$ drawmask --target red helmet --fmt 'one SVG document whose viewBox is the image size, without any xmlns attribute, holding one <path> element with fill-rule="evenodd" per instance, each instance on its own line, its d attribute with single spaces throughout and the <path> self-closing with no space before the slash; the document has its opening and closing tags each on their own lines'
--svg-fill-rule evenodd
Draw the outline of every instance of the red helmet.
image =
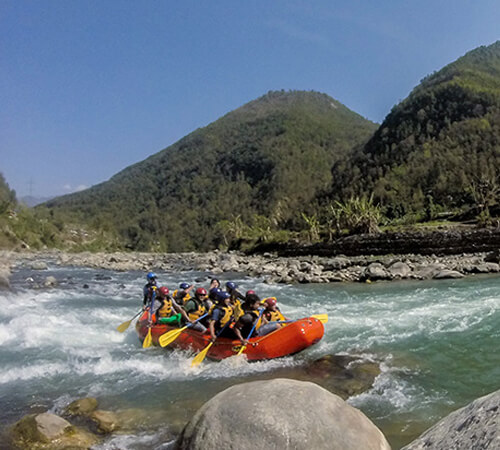
<svg viewBox="0 0 500 450">
<path fill-rule="evenodd" d="M 254 295 L 257 293 L 253 290 L 249 290 L 246 292 L 246 296 L 250 295 Z"/>
<path fill-rule="evenodd" d="M 163 298 L 169 295 L 169 291 L 168 287 L 164 286 L 163 286 L 159 288 L 159 292 Z"/>
<path fill-rule="evenodd" d="M 268 307 L 271 307 L 276 306 L 277 302 L 276 298 L 272 297 L 265 299 L 264 302 Z"/>
<path fill-rule="evenodd" d="M 200 287 L 196 289 L 195 294 L 196 295 L 201 295 L 206 296 L 207 294 L 207 292 L 205 288 L 201 287 Z"/>
</svg>

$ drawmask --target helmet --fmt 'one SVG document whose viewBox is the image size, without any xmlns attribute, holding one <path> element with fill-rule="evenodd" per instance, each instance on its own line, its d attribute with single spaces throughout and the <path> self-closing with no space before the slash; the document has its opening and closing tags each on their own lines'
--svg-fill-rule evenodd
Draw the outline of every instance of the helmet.
<svg viewBox="0 0 500 450">
<path fill-rule="evenodd" d="M 169 291 L 168 287 L 164 286 L 163 286 L 159 288 L 159 292 L 163 298 L 169 295 Z"/>
<path fill-rule="evenodd" d="M 225 300 L 230 298 L 230 294 L 227 292 L 219 292 L 217 296 L 217 300 L 221 302 L 223 302 Z"/>
<path fill-rule="evenodd" d="M 269 307 L 271 307 L 276 306 L 277 302 L 276 298 L 272 297 L 270 297 L 266 299 L 265 298 L 264 303 Z"/>
<path fill-rule="evenodd" d="M 201 295 L 206 296 L 207 294 L 207 292 L 205 288 L 201 287 L 200 287 L 196 289 L 195 294 L 196 295 Z"/>
<path fill-rule="evenodd" d="M 256 292 L 253 290 L 249 290 L 247 291 L 245 296 L 254 295 L 256 295 Z"/>
<path fill-rule="evenodd" d="M 184 290 L 188 288 L 189 288 L 190 285 L 186 282 L 182 282 L 181 284 L 180 282 L 179 288 Z"/>
<path fill-rule="evenodd" d="M 233 289 L 234 291 L 237 287 L 237 284 L 236 284 L 233 282 L 229 281 L 225 283 L 226 288 L 227 288 L 232 291 Z"/>
<path fill-rule="evenodd" d="M 149 272 L 147 275 L 147 279 L 150 280 L 152 280 L 156 278 L 157 277 L 155 273 L 153 272 Z"/>
<path fill-rule="evenodd" d="M 209 297 L 213 300 L 215 300 L 218 296 L 218 295 L 221 291 L 221 289 L 219 288 L 211 288 L 209 292 Z"/>
</svg>

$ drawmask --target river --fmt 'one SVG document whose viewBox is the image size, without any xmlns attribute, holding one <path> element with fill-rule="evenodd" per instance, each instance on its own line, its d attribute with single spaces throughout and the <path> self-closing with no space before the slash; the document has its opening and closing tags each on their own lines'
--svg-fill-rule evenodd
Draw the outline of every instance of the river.
<svg viewBox="0 0 500 450">
<path fill-rule="evenodd" d="M 117 272 L 93 269 L 58 267 L 49 263 L 49 270 L 38 272 L 21 267 L 14 269 L 11 280 L 15 292 L 0 294 L 0 430 L 0 449 L 5 447 L 5 429 L 25 414 L 49 410 L 58 414 L 74 399 L 89 396 L 97 397 L 102 409 L 140 408 L 143 419 L 136 418 L 138 430 L 132 434 L 115 435 L 104 442 L 98 449 L 164 449 L 197 408 L 216 393 L 236 383 L 278 376 L 292 376 L 304 363 L 329 354 L 346 354 L 360 356 L 380 363 L 382 371 L 369 391 L 348 399 L 349 403 L 363 411 L 384 433 L 394 449 L 398 449 L 448 413 L 481 396 L 500 388 L 500 276 L 478 276 L 454 280 L 352 284 L 268 285 L 257 279 L 233 277 L 242 291 L 253 288 L 262 296 L 276 296 L 286 316 L 298 318 L 317 313 L 328 313 L 329 319 L 323 340 L 315 346 L 293 357 L 255 363 L 223 361 L 219 363 L 206 360 L 196 372 L 190 369 L 192 354 L 157 348 L 142 349 L 132 325 L 123 335 L 116 330 L 116 326 L 132 317 L 140 309 L 144 272 Z M 161 273 L 157 274 L 161 283 L 173 288 L 181 281 L 191 282 L 203 275 L 198 273 Z M 54 275 L 61 284 L 55 289 L 33 289 L 25 279 L 32 277 L 41 282 L 48 275 Z"/>
</svg>

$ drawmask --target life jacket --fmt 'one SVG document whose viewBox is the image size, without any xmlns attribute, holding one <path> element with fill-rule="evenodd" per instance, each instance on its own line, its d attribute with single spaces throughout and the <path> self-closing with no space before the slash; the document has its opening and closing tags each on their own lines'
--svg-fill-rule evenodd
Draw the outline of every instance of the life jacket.
<svg viewBox="0 0 500 450">
<path fill-rule="evenodd" d="M 188 313 L 188 316 L 190 320 L 196 320 L 200 318 L 201 316 L 205 314 L 206 310 L 206 308 L 200 300 L 196 298 L 196 296 L 191 299 L 190 300 L 195 302 L 197 309 Z"/>
<path fill-rule="evenodd" d="M 172 301 L 170 298 L 166 298 L 162 300 L 163 304 L 158 310 L 157 312 L 159 317 L 170 317 L 172 314 Z"/>
<path fill-rule="evenodd" d="M 243 316 L 245 312 L 242 307 L 242 303 L 239 299 L 235 299 L 233 303 L 233 308 L 235 320 L 236 321 L 242 316 Z"/>
<path fill-rule="evenodd" d="M 223 311 L 224 314 L 218 323 L 218 327 L 219 329 L 225 326 L 231 319 L 233 315 L 233 308 L 230 306 L 217 306 L 216 308 L 222 311 Z"/>
<path fill-rule="evenodd" d="M 183 306 L 190 298 L 191 300 L 191 296 L 187 291 L 186 294 L 183 298 L 178 297 L 178 295 L 179 291 L 183 291 L 181 289 L 177 289 L 173 291 L 172 295 L 175 300 L 179 306 Z"/>
<path fill-rule="evenodd" d="M 285 318 L 279 310 L 278 309 L 275 311 L 273 311 L 269 310 L 264 312 L 264 315 L 266 319 L 270 322 L 278 321 L 282 321 L 286 320 Z"/>
</svg>

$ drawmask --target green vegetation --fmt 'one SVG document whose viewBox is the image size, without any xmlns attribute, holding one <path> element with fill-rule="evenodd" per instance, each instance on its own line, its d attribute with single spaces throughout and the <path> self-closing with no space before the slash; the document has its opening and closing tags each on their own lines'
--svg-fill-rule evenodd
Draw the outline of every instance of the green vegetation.
<svg viewBox="0 0 500 450">
<path fill-rule="evenodd" d="M 300 228 L 302 222 L 301 213 L 320 191 L 326 189 L 332 182 L 330 169 L 335 162 L 345 159 L 354 145 L 361 145 L 374 133 L 376 126 L 326 95 L 314 92 L 272 92 L 230 113 L 206 127 L 195 131 L 170 147 L 119 173 L 107 182 L 85 191 L 56 199 L 46 203 L 58 219 L 112 232 L 124 247 L 132 249 L 177 251 L 198 249 L 203 250 L 231 244 L 229 237 L 243 239 L 238 232 L 229 233 L 229 226 L 243 228 L 254 237 L 261 229 L 260 239 L 265 239 L 283 229 Z M 270 225 L 264 224 L 262 218 L 268 219 Z"/>
<path fill-rule="evenodd" d="M 352 196 L 368 196 L 373 194 L 375 203 L 381 205 L 383 214 L 391 221 L 404 219 L 408 223 L 432 220 L 444 213 L 469 213 L 469 217 L 478 216 L 483 224 L 491 222 L 491 210 L 499 207 L 500 183 L 500 41 L 488 47 L 481 47 L 471 52 L 434 74 L 424 79 L 403 102 L 393 108 L 380 127 L 366 145 L 357 149 L 349 159 L 336 163 L 332 171 L 334 180 L 329 197 L 341 201 Z"/>
<path fill-rule="evenodd" d="M 247 248 L 259 243 L 298 241 L 318 242 L 349 233 L 372 233 L 384 229 L 473 219 L 481 226 L 497 224 L 500 206 L 500 41 L 488 47 L 480 47 L 424 79 L 406 99 L 392 109 L 380 127 L 356 114 L 329 96 L 315 92 L 289 91 L 270 92 L 185 137 L 173 145 L 117 174 L 108 181 L 85 191 L 54 199 L 32 211 L 20 208 L 2 176 L 0 180 L 0 218 L 2 247 L 21 241 L 36 247 L 58 245 L 80 250 L 117 249 L 168 251 L 205 250 L 216 248 Z"/>
</svg>

